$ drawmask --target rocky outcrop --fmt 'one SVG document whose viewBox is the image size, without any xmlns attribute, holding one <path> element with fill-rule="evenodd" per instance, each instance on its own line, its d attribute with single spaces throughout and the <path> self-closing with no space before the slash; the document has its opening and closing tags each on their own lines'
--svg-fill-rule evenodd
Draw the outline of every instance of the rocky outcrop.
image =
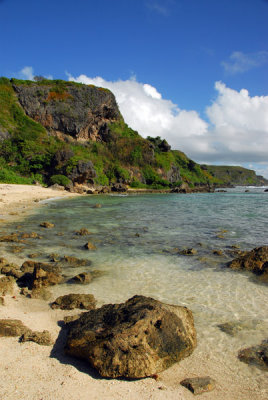
<svg viewBox="0 0 268 400">
<path fill-rule="evenodd" d="M 229 267 L 234 270 L 249 271 L 253 273 L 258 276 L 259 280 L 263 282 L 268 283 L 268 246 L 261 246 L 263 247 L 256 248 L 235 259 L 228 264 L 228 268 Z"/>
<path fill-rule="evenodd" d="M 77 182 L 78 184 L 82 184 L 86 182 L 90 183 L 94 183 L 94 179 L 97 175 L 92 162 L 90 161 L 86 162 L 79 160 L 77 165 L 73 170 L 68 176 L 68 178 L 72 180 L 72 182 Z"/>
<path fill-rule="evenodd" d="M 153 375 L 167 368 L 173 364 L 190 355 L 196 346 L 196 335 L 192 313 L 185 307 L 164 304 L 151 298 L 140 296 L 135 296 L 122 304 L 109 304 L 81 315 L 79 319 L 69 324 L 69 331 L 65 350 L 67 354 L 86 359 L 104 377 L 113 377 L 140 378 Z"/>
<path fill-rule="evenodd" d="M 89 85 L 82 85 L 71 82 L 47 81 L 43 84 L 33 82 L 27 85 L 12 84 L 17 94 L 20 103 L 27 115 L 43 125 L 48 131 L 58 136 L 67 134 L 78 140 L 98 140 L 100 136 L 106 129 L 108 123 L 122 119 L 114 96 L 109 90 Z"/>
</svg>

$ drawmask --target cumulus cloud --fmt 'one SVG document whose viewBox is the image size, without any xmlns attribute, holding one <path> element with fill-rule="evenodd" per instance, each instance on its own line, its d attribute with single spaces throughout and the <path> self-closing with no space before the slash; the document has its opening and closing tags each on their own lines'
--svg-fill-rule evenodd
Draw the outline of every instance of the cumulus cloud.
<svg viewBox="0 0 268 400">
<path fill-rule="evenodd" d="M 33 80 L 34 76 L 34 72 L 33 67 L 29 66 L 25 66 L 19 73 L 20 77 L 23 79 L 29 80 Z"/>
<path fill-rule="evenodd" d="M 221 63 L 226 73 L 233 75 L 238 73 L 242 73 L 257 67 L 260 67 L 268 62 L 268 51 L 261 51 L 253 53 L 245 53 L 238 51 L 234 51 L 230 56 L 228 61 L 224 61 Z"/>
<path fill-rule="evenodd" d="M 171 0 L 158 1 L 154 0 L 150 0 L 146 2 L 146 6 L 151 10 L 156 12 L 161 15 L 166 17 L 170 15 L 170 8 L 169 8 L 172 2 Z"/>
<path fill-rule="evenodd" d="M 199 162 L 215 163 L 215 162 L 244 165 L 250 163 L 264 163 L 258 167 L 268 177 L 268 170 L 265 163 L 268 159 L 268 96 L 259 96 L 251 97 L 246 88 L 239 91 L 228 88 L 223 82 L 216 82 L 217 99 L 206 110 L 209 123 L 202 119 L 195 110 L 184 110 L 180 108 L 170 100 L 163 99 L 161 93 L 151 85 L 138 82 L 133 78 L 125 81 L 107 81 L 100 77 L 91 78 L 84 75 L 76 77 L 68 75 L 70 80 L 108 88 L 114 93 L 121 112 L 126 122 L 143 136 L 160 136 L 166 139 L 171 145 L 173 149 L 179 149 L 183 151 L 190 157 Z"/>
</svg>

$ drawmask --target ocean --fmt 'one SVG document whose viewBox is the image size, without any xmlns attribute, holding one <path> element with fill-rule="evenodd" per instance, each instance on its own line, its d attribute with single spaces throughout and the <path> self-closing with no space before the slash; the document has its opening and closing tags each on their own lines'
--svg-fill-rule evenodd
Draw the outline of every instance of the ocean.
<svg viewBox="0 0 268 400">
<path fill-rule="evenodd" d="M 268 193 L 264 193 L 264 188 L 248 188 L 249 192 L 245 192 L 245 188 L 233 188 L 224 193 L 113 195 L 97 196 L 83 196 L 70 199 L 46 201 L 21 222 L 7 225 L 5 233 L 17 231 L 39 233 L 43 239 L 27 239 L 27 243 L 21 245 L 20 257 L 25 257 L 31 253 L 37 253 L 37 260 L 47 262 L 51 253 L 56 253 L 60 256 L 66 255 L 91 260 L 92 264 L 88 267 L 68 268 L 64 272 L 68 278 L 82 272 L 99 270 L 104 273 L 87 285 L 65 283 L 51 288 L 54 297 L 70 293 L 93 293 L 99 305 L 122 302 L 136 294 L 149 296 L 167 303 L 186 306 L 193 311 L 198 338 L 198 353 L 214 358 L 230 369 L 235 364 L 235 373 L 241 375 L 241 379 L 257 379 L 264 373 L 255 367 L 251 367 L 236 360 L 239 349 L 260 343 L 263 339 L 267 339 L 268 323 L 267 286 L 256 282 L 251 274 L 231 271 L 226 266 L 227 262 L 236 257 L 232 252 L 237 249 L 248 250 L 268 244 Z M 229 322 L 237 327 L 233 336 L 225 332 L 218 325 Z M 43 220 L 55 223 L 54 229 L 45 229 L 38 226 Z M 92 233 L 87 236 L 79 236 L 74 233 L 82 228 L 86 228 Z M 84 250 L 84 244 L 90 240 L 96 247 L 95 251 Z M 194 249 L 193 255 L 182 255 L 178 253 L 184 249 Z M 6 258 L 14 245 L 5 244 Z M 97 202 L 102 207 L 95 207 Z"/>
</svg>

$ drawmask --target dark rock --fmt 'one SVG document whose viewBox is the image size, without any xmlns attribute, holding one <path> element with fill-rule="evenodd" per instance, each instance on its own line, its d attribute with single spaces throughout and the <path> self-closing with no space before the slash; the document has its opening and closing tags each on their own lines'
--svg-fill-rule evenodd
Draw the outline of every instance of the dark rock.
<svg viewBox="0 0 268 400">
<path fill-rule="evenodd" d="M 4 319 L 0 319 L 0 337 L 3 336 L 13 336 L 11 337 L 19 336 L 23 335 L 23 334 L 28 332 L 29 330 L 20 320 Z"/>
<path fill-rule="evenodd" d="M 265 189 L 264 192 L 268 192 L 268 189 Z"/>
<path fill-rule="evenodd" d="M 174 183 L 180 181 L 181 181 L 181 179 L 180 170 L 178 166 L 174 165 L 172 165 L 170 170 L 167 173 L 167 179 L 170 183 Z"/>
<path fill-rule="evenodd" d="M 61 258 L 57 253 L 53 253 L 49 255 L 49 260 L 52 262 L 59 262 Z"/>
<path fill-rule="evenodd" d="M 54 309 L 58 308 L 62 309 L 71 310 L 76 308 L 90 310 L 95 309 L 96 305 L 96 301 L 93 295 L 91 294 L 70 294 L 62 296 L 61 296 L 56 299 L 51 305 L 51 308 Z"/>
<path fill-rule="evenodd" d="M 233 270 L 248 271 L 253 273 L 258 276 L 259 280 L 263 282 L 268 283 L 268 246 L 264 246 L 262 247 L 256 248 L 233 260 L 226 265 Z"/>
<path fill-rule="evenodd" d="M 97 175 L 92 162 L 91 161 L 87 161 L 87 162 L 79 160 L 77 165 L 73 170 L 68 176 L 69 179 L 80 184 L 87 182 L 89 182 L 94 183 L 93 179 L 96 178 Z"/>
<path fill-rule="evenodd" d="M 49 331 L 45 330 L 43 332 L 33 331 L 29 331 L 23 334 L 22 335 L 20 338 L 20 342 L 32 341 L 40 345 L 42 345 L 49 346 L 53 344 L 53 342 L 50 334 Z"/>
<path fill-rule="evenodd" d="M 204 377 L 187 378 L 180 382 L 180 384 L 188 389 L 195 395 L 202 394 L 202 393 L 212 391 L 215 387 L 215 380 L 213 379 L 208 376 Z"/>
<path fill-rule="evenodd" d="M 218 256 L 222 256 L 223 255 L 223 251 L 221 250 L 213 250 L 213 254 Z"/>
<path fill-rule="evenodd" d="M 49 229 L 54 227 L 55 225 L 53 223 L 45 221 L 45 222 L 40 223 L 40 226 L 46 228 L 48 228 Z"/>
<path fill-rule="evenodd" d="M 180 251 L 179 250 L 179 254 L 184 255 L 195 255 L 197 254 L 197 250 L 192 248 L 186 248 L 188 249 L 184 249 Z"/>
<path fill-rule="evenodd" d="M 266 371 L 268 370 L 268 340 L 264 340 L 260 345 L 254 346 L 249 348 L 243 349 L 239 351 L 238 356 L 239 360 L 248 364 L 257 366 L 259 368 Z"/>
<path fill-rule="evenodd" d="M 104 377 L 113 377 L 140 378 L 154 375 L 167 368 L 176 362 L 190 355 L 196 346 L 196 334 L 191 311 L 184 307 L 164 304 L 153 299 L 142 296 L 135 296 L 122 304 L 108 304 L 98 309 L 83 313 L 79 319 L 69 324 L 69 332 L 65 349 L 67 354 L 86 359 Z"/>
<path fill-rule="evenodd" d="M 15 281 L 13 277 L 11 276 L 6 276 L 1 278 L 0 279 L 0 296 L 10 294 L 12 295 L 13 294 Z"/>
<path fill-rule="evenodd" d="M 64 318 L 64 322 L 65 324 L 69 324 L 69 323 L 74 321 L 80 318 L 81 314 L 75 314 L 77 315 L 65 316 Z"/>
<path fill-rule="evenodd" d="M 119 183 L 114 183 L 111 188 L 111 191 L 114 192 L 126 192 L 127 190 L 127 186 L 125 184 Z"/>
<path fill-rule="evenodd" d="M 2 267 L 1 272 L 3 274 L 7 276 L 12 276 L 16 279 L 18 279 L 22 277 L 23 276 L 23 272 L 17 266 L 17 268 L 12 266 L 12 263 L 11 265 L 4 267 Z"/>
<path fill-rule="evenodd" d="M 84 246 L 85 249 L 89 250 L 93 251 L 91 250 L 96 250 L 97 249 L 95 245 L 93 243 L 89 242 L 87 242 Z"/>
</svg>

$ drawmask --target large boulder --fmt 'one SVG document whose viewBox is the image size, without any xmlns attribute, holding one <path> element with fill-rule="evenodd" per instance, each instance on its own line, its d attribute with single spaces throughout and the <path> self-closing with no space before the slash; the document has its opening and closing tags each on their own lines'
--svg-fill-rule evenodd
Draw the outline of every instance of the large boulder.
<svg viewBox="0 0 268 400">
<path fill-rule="evenodd" d="M 164 304 L 154 299 L 142 296 L 136 296 L 121 304 L 109 304 L 81 315 L 79 319 L 69 324 L 69 331 L 65 350 L 67 354 L 86 359 L 104 377 L 113 377 L 140 378 L 153 375 L 158 373 L 191 354 L 196 346 L 196 333 L 192 314 L 190 310 L 185 307 Z"/>
<path fill-rule="evenodd" d="M 262 282 L 268 282 L 268 246 L 263 246 L 254 249 L 235 259 L 231 261 L 227 266 L 234 270 L 248 271 L 252 272 L 259 277 Z"/>
</svg>

